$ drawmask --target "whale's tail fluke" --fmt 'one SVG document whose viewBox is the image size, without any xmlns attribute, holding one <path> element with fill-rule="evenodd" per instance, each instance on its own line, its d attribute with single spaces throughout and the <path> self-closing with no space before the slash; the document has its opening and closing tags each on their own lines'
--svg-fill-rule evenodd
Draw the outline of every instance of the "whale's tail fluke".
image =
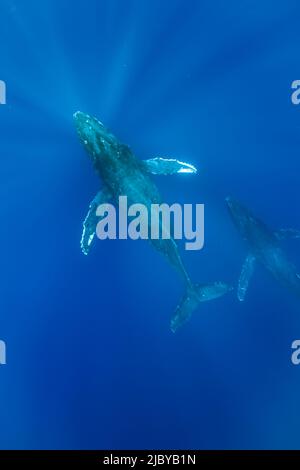
<svg viewBox="0 0 300 470">
<path fill-rule="evenodd" d="M 233 290 L 232 286 L 226 283 L 222 282 L 217 282 L 209 284 L 193 284 L 187 288 L 187 290 L 176 309 L 173 316 L 171 320 L 171 330 L 174 334 L 177 329 L 189 320 L 192 314 L 196 309 L 201 301 L 202 302 L 215 299 L 222 296 L 228 292 Z"/>
</svg>

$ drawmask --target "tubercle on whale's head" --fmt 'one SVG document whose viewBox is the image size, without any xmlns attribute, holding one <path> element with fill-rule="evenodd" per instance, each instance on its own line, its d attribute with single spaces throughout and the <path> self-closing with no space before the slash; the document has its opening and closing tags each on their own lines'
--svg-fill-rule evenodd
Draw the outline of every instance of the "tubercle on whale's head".
<svg viewBox="0 0 300 470">
<path fill-rule="evenodd" d="M 98 119 L 80 111 L 76 111 L 73 116 L 75 127 L 79 138 L 84 147 L 93 160 L 100 156 L 104 156 L 110 153 L 112 146 L 117 145 L 116 139 L 104 126 Z"/>
</svg>

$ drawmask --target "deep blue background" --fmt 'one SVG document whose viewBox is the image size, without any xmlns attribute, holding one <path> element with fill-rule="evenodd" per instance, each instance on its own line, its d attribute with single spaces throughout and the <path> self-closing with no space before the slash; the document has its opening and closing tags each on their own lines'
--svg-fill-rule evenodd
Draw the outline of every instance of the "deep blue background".
<svg viewBox="0 0 300 470">
<path fill-rule="evenodd" d="M 246 250 L 227 214 L 223 199 L 230 193 L 244 202 L 273 227 L 299 227 L 300 131 L 300 107 L 291 105 L 291 81 L 300 78 L 299 45 L 299 1 L 279 2 L 263 0 L 198 0 L 87 0 L 83 2 L 67 0 L 26 1 L 0 1 L 0 78 L 7 82 L 7 106 L 0 106 L 0 195 L 1 199 L 0 338 L 7 342 L 8 364 L 0 367 L 0 448 L 300 448 L 300 369 L 290 363 L 292 341 L 300 337 L 300 303 L 258 267 L 243 305 L 232 294 L 201 306 L 187 325 L 174 336 L 169 329 L 170 317 L 184 290 L 180 279 L 164 259 L 145 242 L 97 241 L 89 257 L 82 256 L 79 245 L 82 221 L 99 183 L 73 129 L 72 114 L 78 109 L 97 116 L 142 159 L 158 155 L 180 158 L 199 166 L 199 174 L 156 178 L 166 202 L 206 203 L 206 243 L 203 252 L 181 252 L 192 277 L 198 281 L 237 281 Z M 291 257 L 300 266 L 300 246 L 297 241 L 284 244 Z"/>
</svg>

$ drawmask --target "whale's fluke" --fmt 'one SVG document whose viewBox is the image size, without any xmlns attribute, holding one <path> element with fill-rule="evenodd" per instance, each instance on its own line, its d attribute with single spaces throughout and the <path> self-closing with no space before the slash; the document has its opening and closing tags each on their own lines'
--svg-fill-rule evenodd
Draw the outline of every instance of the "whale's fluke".
<svg viewBox="0 0 300 470">
<path fill-rule="evenodd" d="M 188 288 L 184 296 L 177 307 L 171 320 L 171 330 L 174 334 L 179 327 L 180 327 L 189 320 L 192 314 L 196 309 L 201 301 L 203 302 L 215 299 L 224 295 L 228 292 L 233 290 L 232 286 L 226 283 L 222 282 L 216 282 L 209 284 L 194 284 Z"/>
</svg>

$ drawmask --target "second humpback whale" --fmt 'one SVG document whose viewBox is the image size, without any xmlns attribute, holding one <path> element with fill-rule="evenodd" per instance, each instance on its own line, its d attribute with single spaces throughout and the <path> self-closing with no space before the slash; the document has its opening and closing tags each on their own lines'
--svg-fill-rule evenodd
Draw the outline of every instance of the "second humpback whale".
<svg viewBox="0 0 300 470">
<path fill-rule="evenodd" d="M 84 254 L 88 254 L 95 235 L 99 218 L 96 213 L 98 206 L 104 203 L 112 202 L 117 204 L 120 196 L 127 196 L 128 204 L 142 204 L 148 208 L 153 204 L 161 204 L 161 199 L 157 188 L 150 176 L 151 174 L 168 175 L 179 173 L 195 173 L 196 169 L 191 165 L 174 159 L 156 158 L 144 161 L 138 160 L 128 146 L 119 142 L 113 134 L 104 127 L 102 123 L 95 118 L 79 111 L 74 114 L 75 126 L 80 140 L 91 159 L 95 169 L 102 181 L 103 187 L 97 194 L 90 204 L 88 213 L 84 221 L 81 247 Z M 218 298 L 233 288 L 224 282 L 216 282 L 208 284 L 196 284 L 192 283 L 182 261 L 175 241 L 170 233 L 169 238 L 150 239 L 153 246 L 166 257 L 182 276 L 186 285 L 186 292 L 179 304 L 171 320 L 171 329 L 174 333 L 180 326 L 188 320 L 200 302 Z M 162 226 L 160 232 L 166 232 L 166 227 Z"/>
<path fill-rule="evenodd" d="M 300 231 L 292 229 L 282 229 L 277 231 L 273 231 L 251 213 L 250 210 L 229 196 L 226 200 L 232 219 L 242 237 L 247 243 L 249 248 L 249 252 L 243 265 L 238 284 L 238 289 L 237 294 L 240 301 L 244 301 L 250 279 L 253 273 L 256 261 L 258 261 L 283 285 L 287 287 L 300 297 L 300 277 L 295 266 L 288 260 L 284 252 L 280 246 L 280 241 L 288 238 L 300 238 Z"/>
</svg>

